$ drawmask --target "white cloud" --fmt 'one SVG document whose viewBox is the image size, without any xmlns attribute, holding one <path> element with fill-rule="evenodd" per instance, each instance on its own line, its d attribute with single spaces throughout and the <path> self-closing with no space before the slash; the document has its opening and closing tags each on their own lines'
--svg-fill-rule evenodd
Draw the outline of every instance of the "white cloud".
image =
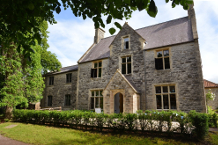
<svg viewBox="0 0 218 145">
<path fill-rule="evenodd" d="M 63 66 L 67 66 L 71 65 L 76 64 L 79 59 L 93 43 L 94 35 L 94 23 L 90 20 L 86 20 L 84 21 L 80 18 L 76 19 L 69 19 L 65 20 L 61 19 L 56 25 L 50 25 L 49 28 L 50 36 L 49 40 L 50 48 L 49 50 L 53 52 L 57 55 Z M 195 6 L 197 21 L 197 25 L 199 37 L 199 41 L 202 60 L 204 78 L 214 82 L 218 83 L 218 65 L 216 60 L 218 53 L 218 15 L 218 0 L 195 0 Z M 132 28 L 136 29 L 150 25 L 156 24 L 178 18 L 187 16 L 187 11 L 183 10 L 182 6 L 177 6 L 176 8 L 172 8 L 170 3 L 167 3 L 158 1 L 156 2 L 159 11 L 157 17 L 153 18 L 149 17 L 146 11 L 134 12 L 131 19 L 127 21 Z M 108 31 L 110 27 L 116 27 L 112 24 L 108 24 L 110 25 L 106 25 L 105 32 L 106 30 L 105 37 L 111 36 Z M 122 26 L 126 20 L 118 21 Z M 103 18 L 106 20 L 106 17 Z M 117 28 L 117 32 L 119 31 Z"/>
</svg>

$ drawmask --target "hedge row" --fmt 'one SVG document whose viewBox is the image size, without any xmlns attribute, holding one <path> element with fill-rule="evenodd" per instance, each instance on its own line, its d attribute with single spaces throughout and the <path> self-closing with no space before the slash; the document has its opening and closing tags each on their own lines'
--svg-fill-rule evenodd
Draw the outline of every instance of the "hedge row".
<svg viewBox="0 0 218 145">
<path fill-rule="evenodd" d="M 123 131 L 125 130 L 129 130 L 131 131 L 136 130 L 156 132 L 166 132 L 170 134 L 174 132 L 178 132 L 184 134 L 192 134 L 192 136 L 195 136 L 200 139 L 204 138 L 208 131 L 208 115 L 203 113 L 198 113 L 194 111 L 190 111 L 188 114 L 183 112 L 169 111 L 168 112 L 164 111 L 159 112 L 157 111 L 143 111 L 139 110 L 136 114 L 127 113 L 129 114 L 106 114 L 102 113 L 98 114 L 93 112 L 87 111 L 81 111 L 77 110 L 71 111 L 61 111 L 63 112 L 55 111 L 47 111 L 25 110 L 13 110 L 13 117 L 14 121 L 29 123 L 42 124 L 48 124 L 56 126 L 62 125 L 63 126 L 67 125 L 75 128 L 79 127 L 87 130 L 88 127 L 92 129 L 95 128 L 101 132 L 104 128 L 113 129 L 114 131 L 119 130 Z"/>
</svg>

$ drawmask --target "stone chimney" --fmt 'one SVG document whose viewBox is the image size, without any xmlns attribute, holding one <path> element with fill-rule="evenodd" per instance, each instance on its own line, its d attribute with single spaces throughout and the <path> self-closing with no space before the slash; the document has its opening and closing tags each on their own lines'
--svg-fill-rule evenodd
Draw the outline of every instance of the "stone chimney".
<svg viewBox="0 0 218 145">
<path fill-rule="evenodd" d="M 194 2 L 193 0 L 193 4 L 189 5 L 188 16 L 191 21 L 192 28 L 193 36 L 194 39 L 198 39 L 197 27 L 196 22 L 196 17 L 194 7 Z"/>
<path fill-rule="evenodd" d="M 103 38 L 104 38 L 104 35 L 105 31 L 103 29 L 99 28 L 95 29 L 94 43 L 96 44 L 100 42 L 99 41 Z"/>
</svg>

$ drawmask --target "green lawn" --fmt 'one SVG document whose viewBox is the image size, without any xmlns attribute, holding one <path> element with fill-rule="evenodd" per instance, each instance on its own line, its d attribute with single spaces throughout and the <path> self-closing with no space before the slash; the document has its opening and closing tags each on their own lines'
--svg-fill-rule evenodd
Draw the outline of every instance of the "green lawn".
<svg viewBox="0 0 218 145">
<path fill-rule="evenodd" d="M 183 143 L 172 139 L 154 138 L 144 137 L 140 137 L 128 135 L 122 135 L 116 134 L 118 135 L 105 134 L 97 133 L 93 133 L 86 131 L 77 130 L 65 128 L 58 128 L 45 126 L 17 123 L 10 122 L 6 123 L 0 124 L 0 134 L 7 137 L 24 142 L 32 144 L 47 145 L 57 145 L 62 144 L 60 145 L 73 144 L 120 144 L 118 145 L 127 144 L 153 144 L 168 144 L 166 145 L 173 144 L 171 145 L 180 144 L 184 144 L 184 141 Z M 210 134 L 211 139 L 207 139 L 213 141 L 214 144 L 218 144 L 218 134 Z M 18 126 L 8 129 L 4 127 L 8 126 L 14 124 Z M 192 142 L 188 143 L 185 144 L 195 144 Z"/>
</svg>

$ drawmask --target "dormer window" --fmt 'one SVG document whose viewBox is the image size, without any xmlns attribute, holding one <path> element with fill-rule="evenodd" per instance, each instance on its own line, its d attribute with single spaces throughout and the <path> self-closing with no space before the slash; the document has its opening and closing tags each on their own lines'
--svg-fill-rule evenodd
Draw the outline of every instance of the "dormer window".
<svg viewBox="0 0 218 145">
<path fill-rule="evenodd" d="M 129 49 L 129 37 L 125 37 L 127 38 L 124 38 L 124 49 Z"/>
</svg>

